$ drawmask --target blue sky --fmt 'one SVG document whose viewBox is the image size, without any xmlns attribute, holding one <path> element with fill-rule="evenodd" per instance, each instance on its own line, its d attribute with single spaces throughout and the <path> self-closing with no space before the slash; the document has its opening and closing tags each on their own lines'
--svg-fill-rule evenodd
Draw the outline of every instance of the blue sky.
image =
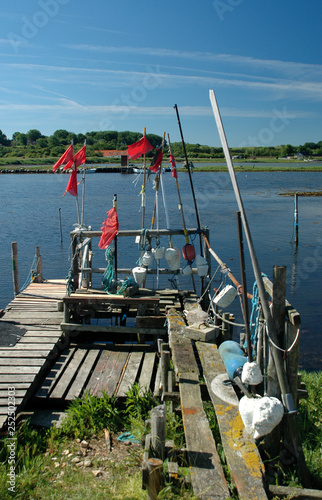
<svg viewBox="0 0 322 500">
<path fill-rule="evenodd" d="M 209 100 L 209 89 L 214 89 L 220 108 L 229 146 L 271 146 L 289 143 L 295 145 L 322 140 L 322 126 L 321 0 L 271 0 L 267 2 L 256 0 L 166 0 L 162 1 L 126 0 L 113 1 L 105 0 L 16 0 L 2 3 L 0 38 L 0 129 L 10 138 L 15 131 L 26 132 L 34 127 L 47 136 L 59 128 L 78 133 L 95 130 L 120 130 L 142 131 L 145 126 L 148 133 L 169 133 L 172 142 L 180 140 L 174 105 L 178 105 L 186 142 L 219 146 L 220 142 Z"/>
</svg>

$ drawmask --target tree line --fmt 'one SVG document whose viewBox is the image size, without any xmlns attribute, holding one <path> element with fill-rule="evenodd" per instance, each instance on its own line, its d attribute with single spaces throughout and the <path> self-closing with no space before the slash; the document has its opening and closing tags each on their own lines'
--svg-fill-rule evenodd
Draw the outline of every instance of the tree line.
<svg viewBox="0 0 322 500">
<path fill-rule="evenodd" d="M 142 132 L 121 131 L 95 131 L 77 134 L 62 129 L 56 130 L 51 136 L 46 136 L 36 129 L 31 129 L 27 133 L 15 132 L 10 140 L 0 129 L 0 157 L 48 158 L 59 157 L 73 140 L 75 149 L 81 148 L 86 140 L 88 157 L 102 157 L 101 150 L 126 150 L 128 145 L 132 144 L 141 138 Z M 304 156 L 322 156 L 322 140 L 317 143 L 309 142 L 298 146 L 294 146 L 289 144 L 277 146 L 231 148 L 231 154 L 242 159 L 261 157 L 276 158 L 290 157 L 300 154 Z M 204 145 L 186 143 L 187 156 L 192 158 L 209 159 L 224 158 L 223 148 Z M 171 144 L 173 155 L 177 158 L 184 158 L 182 142 L 175 142 Z M 160 147 L 162 140 L 161 136 L 153 134 L 147 134 L 148 141 L 155 147 Z M 166 142 L 164 150 L 168 150 Z M 152 151 L 149 156 L 153 155 Z"/>
</svg>

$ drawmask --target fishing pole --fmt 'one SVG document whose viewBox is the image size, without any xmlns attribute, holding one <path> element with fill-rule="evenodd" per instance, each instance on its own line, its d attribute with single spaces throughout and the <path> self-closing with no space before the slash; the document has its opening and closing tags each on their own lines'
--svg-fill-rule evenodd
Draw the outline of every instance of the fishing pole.
<svg viewBox="0 0 322 500">
<path fill-rule="evenodd" d="M 177 104 L 176 105 L 175 103 L 174 108 L 176 111 L 179 128 L 182 142 L 185 159 L 186 164 L 188 172 L 190 183 L 192 193 L 194 204 L 197 221 L 197 226 L 199 234 L 200 244 L 200 254 L 203 255 L 202 241 L 201 234 L 201 226 L 198 209 L 194 189 L 191 172 L 190 166 L 187 155 L 182 129 Z"/>
<path fill-rule="evenodd" d="M 188 248 L 189 244 L 189 234 L 187 229 L 184 215 L 183 208 L 180 191 L 179 187 L 178 176 L 177 171 L 175 176 L 176 182 L 176 186 L 178 195 L 179 205 L 179 209 L 181 212 L 183 224 L 185 241 L 185 245 L 184 248 Z M 191 270 L 191 275 L 194 292 L 196 292 L 196 288 L 194 279 L 192 271 L 192 263 L 190 264 Z M 173 158 L 171 147 L 171 143 L 169 133 L 168 135 L 168 139 L 169 153 L 172 158 Z M 186 260 L 185 254 L 183 250 L 183 255 Z M 191 246 L 194 251 L 192 244 Z"/>
</svg>

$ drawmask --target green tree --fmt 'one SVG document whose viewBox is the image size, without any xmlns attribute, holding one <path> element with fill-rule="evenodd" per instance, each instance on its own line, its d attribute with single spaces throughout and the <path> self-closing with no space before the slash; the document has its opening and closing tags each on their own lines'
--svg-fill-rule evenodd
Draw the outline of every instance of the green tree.
<svg viewBox="0 0 322 500">
<path fill-rule="evenodd" d="M 36 129 L 32 129 L 28 131 L 26 135 L 29 142 L 33 143 L 37 141 L 42 135 L 40 131 Z"/>
</svg>

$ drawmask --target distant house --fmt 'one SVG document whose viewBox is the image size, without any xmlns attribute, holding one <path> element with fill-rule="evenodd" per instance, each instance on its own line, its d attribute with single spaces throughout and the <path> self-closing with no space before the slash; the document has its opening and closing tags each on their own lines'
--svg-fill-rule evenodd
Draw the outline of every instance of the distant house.
<svg viewBox="0 0 322 500">
<path fill-rule="evenodd" d="M 126 150 L 100 150 L 104 157 L 117 157 L 126 156 L 128 155 L 128 151 Z"/>
<path fill-rule="evenodd" d="M 298 160 L 303 160 L 304 156 L 302 153 L 297 153 L 296 157 L 297 157 Z"/>
</svg>

